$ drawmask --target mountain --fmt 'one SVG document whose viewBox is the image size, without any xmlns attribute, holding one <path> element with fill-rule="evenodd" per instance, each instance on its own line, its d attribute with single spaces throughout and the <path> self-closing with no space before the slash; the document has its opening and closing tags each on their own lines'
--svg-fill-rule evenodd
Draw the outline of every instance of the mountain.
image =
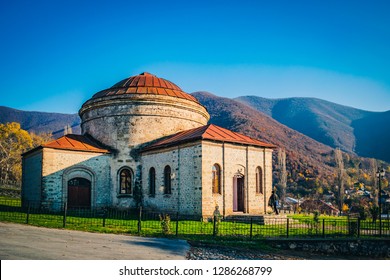
<svg viewBox="0 0 390 280">
<path fill-rule="evenodd" d="M 72 132 L 77 134 L 81 132 L 80 127 L 80 120 L 78 114 L 64 114 L 56 113 L 36 112 L 24 111 L 2 106 L 0 106 L 0 123 L 17 122 L 21 124 L 22 129 L 26 130 L 30 132 L 40 133 L 44 132 L 48 132 L 52 133 L 54 137 L 58 137 L 62 135 L 64 131 L 64 127 L 68 125 L 72 127 Z"/>
<path fill-rule="evenodd" d="M 390 140 L 390 129 L 386 127 L 385 123 L 390 121 L 390 111 L 381 113 L 365 111 L 315 98 L 300 98 L 270 99 L 254 96 L 243 96 L 234 99 L 257 110 L 271 117 L 279 122 L 312 138 L 320 142 L 335 148 L 337 147 L 347 152 L 351 152 L 366 157 L 373 157 L 390 162 L 390 151 L 387 144 Z M 383 123 L 381 127 L 377 127 L 379 123 Z"/>
<path fill-rule="evenodd" d="M 211 117 L 210 122 L 244 134 L 257 139 L 277 145 L 279 147 L 286 149 L 287 156 L 290 166 L 295 166 L 291 169 L 304 172 L 310 169 L 313 173 L 320 172 L 324 176 L 333 173 L 333 167 L 328 162 L 333 149 L 331 147 L 321 143 L 278 122 L 269 116 L 240 102 L 227 98 L 218 97 L 208 92 L 196 92 L 191 94 L 198 99 L 207 109 Z"/>
<path fill-rule="evenodd" d="M 360 156 L 371 157 L 381 159 L 390 162 L 390 117 L 390 111 L 380 113 L 373 113 L 366 117 L 353 121 L 351 125 L 354 130 L 354 134 L 356 138 L 356 151 Z"/>
<path fill-rule="evenodd" d="M 219 97 L 207 92 L 196 92 L 191 94 L 198 99 L 207 109 L 211 117 L 211 123 L 242 133 L 254 138 L 268 142 L 286 150 L 286 162 L 288 177 L 288 192 L 297 195 L 303 196 L 334 192 L 336 168 L 335 167 L 334 152 L 333 148 L 287 126 L 271 117 L 273 111 L 278 112 L 278 101 L 264 99 L 263 102 L 259 102 L 266 113 L 233 99 Z M 324 106 L 328 111 L 329 119 L 336 110 L 339 116 L 332 119 L 336 124 L 338 119 L 342 120 L 340 126 L 345 128 L 351 126 L 357 140 L 355 146 L 369 154 L 378 154 L 388 153 L 388 147 L 384 144 L 388 143 L 386 126 L 390 117 L 390 111 L 383 115 L 359 110 L 355 111 L 351 110 L 342 115 L 338 108 Z M 64 126 L 71 125 L 74 133 L 80 133 L 80 118 L 75 114 L 65 114 L 22 111 L 0 106 L 0 123 L 16 121 L 20 123 L 23 129 L 36 132 L 54 132 L 54 138 L 63 135 Z M 363 173 L 367 185 L 370 181 L 372 176 L 368 173 L 371 165 L 370 160 L 361 158 L 352 153 L 343 153 L 350 185 L 361 179 Z M 274 185 L 278 184 L 279 173 L 276 152 L 273 156 L 274 172 L 273 177 Z M 370 150 L 376 144 L 385 148 L 382 150 L 378 149 Z M 308 122 L 302 114 L 301 120 L 303 124 Z M 340 136 L 344 132 L 338 132 Z"/>
</svg>

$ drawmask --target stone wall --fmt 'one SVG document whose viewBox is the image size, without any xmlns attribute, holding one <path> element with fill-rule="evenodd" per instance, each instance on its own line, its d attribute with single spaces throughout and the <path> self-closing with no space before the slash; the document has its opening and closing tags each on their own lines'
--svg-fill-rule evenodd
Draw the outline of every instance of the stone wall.
<svg viewBox="0 0 390 280">
<path fill-rule="evenodd" d="M 142 157 L 143 191 L 143 201 L 146 208 L 178 212 L 182 214 L 197 215 L 205 217 L 212 216 L 217 205 L 221 214 L 225 216 L 236 214 L 233 210 L 233 178 L 239 170 L 245 177 L 245 208 L 244 213 L 253 214 L 264 214 L 269 208 L 264 203 L 270 197 L 272 186 L 272 150 L 241 145 L 217 143 L 204 140 L 192 143 L 145 153 Z M 212 166 L 217 163 L 221 168 L 221 193 L 212 193 Z M 164 186 L 164 176 L 163 172 L 166 165 L 170 165 L 172 169 L 172 195 L 164 195 L 163 190 Z M 156 194 L 152 196 L 149 195 L 149 171 L 152 166 L 156 171 L 156 183 L 157 187 Z M 256 193 L 256 176 L 255 172 L 258 165 L 263 171 L 263 193 Z"/>
<path fill-rule="evenodd" d="M 82 134 L 86 133 L 91 135 L 99 141 L 115 149 L 120 153 L 125 155 L 129 155 L 132 149 L 162 137 L 186 130 L 206 125 L 209 119 L 209 115 L 203 106 L 193 101 L 168 96 L 148 94 L 125 94 L 127 95 L 110 96 L 102 98 L 92 99 L 86 102 L 80 110 Z"/>
<path fill-rule="evenodd" d="M 142 183 L 139 178 L 143 175 L 140 172 L 140 166 L 139 159 L 136 160 L 128 155 L 120 154 L 111 157 L 109 161 L 110 163 L 110 168 L 111 178 L 110 182 L 111 188 L 109 192 L 111 197 L 112 205 L 113 207 L 124 208 L 132 208 L 137 207 L 137 202 L 134 198 L 136 183 Z M 125 168 L 130 170 L 133 176 L 132 181 L 132 194 L 120 194 L 120 171 Z"/>
<path fill-rule="evenodd" d="M 239 173 L 244 176 L 244 209 L 243 213 L 254 214 L 263 214 L 270 210 L 265 202 L 268 201 L 272 188 L 272 149 L 267 149 L 237 144 L 218 143 L 207 141 L 202 141 L 202 184 L 203 188 L 202 201 L 202 210 L 203 216 L 212 216 L 216 206 L 218 206 L 222 215 L 227 216 L 237 214 L 233 210 L 233 201 L 235 200 L 234 189 L 234 176 Z M 217 163 L 221 168 L 221 194 L 216 194 L 212 192 L 212 166 Z M 261 167 L 263 175 L 263 193 L 256 193 L 256 167 Z"/>
<path fill-rule="evenodd" d="M 41 196 L 43 204 L 53 205 L 49 207 L 53 209 L 60 207 L 63 203 L 67 201 L 67 185 L 69 180 L 73 178 L 79 177 L 87 179 L 91 181 L 91 207 L 101 207 L 111 205 L 110 186 L 110 178 L 109 155 L 99 153 L 75 151 L 64 150 L 44 148 L 43 151 L 42 176 L 42 191 Z"/>
<path fill-rule="evenodd" d="M 27 203 L 33 202 L 40 203 L 41 199 L 41 192 L 42 164 L 42 150 L 37 150 L 22 158 L 22 201 L 23 205 L 27 205 Z"/>
<path fill-rule="evenodd" d="M 143 204 L 147 209 L 171 212 L 179 212 L 186 215 L 201 215 L 202 205 L 201 197 L 202 193 L 201 176 L 201 153 L 202 151 L 200 142 L 158 150 L 154 152 L 150 151 L 143 154 L 142 159 Z M 172 194 L 164 194 L 164 169 L 168 164 L 171 168 L 172 175 L 171 178 Z M 151 167 L 155 168 L 156 174 L 156 191 L 155 195 L 149 195 L 149 171 Z"/>
<path fill-rule="evenodd" d="M 390 258 L 390 239 L 367 240 L 363 239 L 313 239 L 309 240 L 305 239 L 301 240 L 295 239 L 289 240 L 270 240 L 268 241 L 270 245 L 276 248 L 287 250 L 291 250 L 302 251 L 332 255 L 344 256 L 348 259 L 348 255 L 375 258 Z"/>
</svg>

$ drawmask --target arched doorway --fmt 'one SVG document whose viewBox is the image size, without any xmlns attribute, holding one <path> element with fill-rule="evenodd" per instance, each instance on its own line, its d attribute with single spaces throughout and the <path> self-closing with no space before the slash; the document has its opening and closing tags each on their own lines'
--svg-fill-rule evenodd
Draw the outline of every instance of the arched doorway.
<svg viewBox="0 0 390 280">
<path fill-rule="evenodd" d="M 245 186 L 244 181 L 245 183 L 245 177 L 244 175 L 240 173 L 236 173 L 233 178 L 233 211 L 236 212 L 244 212 L 245 208 L 244 207 L 244 192 Z"/>
<path fill-rule="evenodd" d="M 76 178 L 70 179 L 68 182 L 68 198 L 67 202 L 69 208 L 77 208 L 75 207 L 90 208 L 91 206 L 91 181 L 88 180 L 84 178 L 78 177 Z"/>
</svg>

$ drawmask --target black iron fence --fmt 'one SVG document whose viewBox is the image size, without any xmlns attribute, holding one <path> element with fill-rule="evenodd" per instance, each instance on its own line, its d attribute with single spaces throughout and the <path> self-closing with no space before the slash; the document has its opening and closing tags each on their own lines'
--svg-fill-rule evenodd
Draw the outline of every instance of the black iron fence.
<svg viewBox="0 0 390 280">
<path fill-rule="evenodd" d="M 22 207 L 20 200 L 0 199 L 0 221 L 7 221 L 48 227 L 76 229 L 94 231 L 124 233 L 153 236 L 176 236 L 180 237 L 197 236 L 204 236 L 241 239 L 259 239 L 271 237 L 280 237 L 284 238 L 295 237 L 302 238 L 319 237 L 325 238 L 354 237 L 371 238 L 390 237 L 390 226 L 389 219 L 384 217 L 380 220 L 373 221 L 354 218 L 315 219 L 310 217 L 304 218 L 287 218 L 252 216 L 254 217 L 242 216 L 203 218 L 171 212 L 160 213 L 145 211 L 141 208 L 124 210 L 106 208 L 98 209 L 68 208 L 66 204 L 56 206 L 49 209 L 35 203 L 31 203 L 26 206 Z M 61 209 L 56 212 L 50 209 Z"/>
</svg>

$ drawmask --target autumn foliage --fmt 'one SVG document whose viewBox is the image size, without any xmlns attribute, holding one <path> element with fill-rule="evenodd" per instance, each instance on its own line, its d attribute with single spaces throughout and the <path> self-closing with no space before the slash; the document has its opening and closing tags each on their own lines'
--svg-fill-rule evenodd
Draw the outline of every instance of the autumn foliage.
<svg viewBox="0 0 390 280">
<path fill-rule="evenodd" d="M 0 124 L 0 177 L 2 182 L 6 184 L 19 184 L 21 180 L 22 169 L 21 162 L 21 154 L 34 147 L 38 146 L 52 138 L 50 134 L 44 133 L 40 134 L 30 133 L 22 129 L 19 123 L 15 122 L 10 122 L 12 123 Z"/>
</svg>

